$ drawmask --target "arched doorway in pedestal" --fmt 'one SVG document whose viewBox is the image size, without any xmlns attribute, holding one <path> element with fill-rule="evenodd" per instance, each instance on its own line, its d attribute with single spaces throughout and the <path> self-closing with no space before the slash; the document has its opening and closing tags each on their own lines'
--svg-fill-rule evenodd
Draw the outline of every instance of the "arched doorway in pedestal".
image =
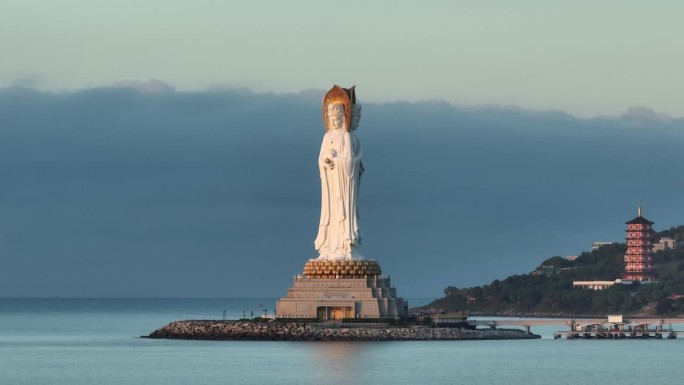
<svg viewBox="0 0 684 385">
<path fill-rule="evenodd" d="M 350 306 L 318 306 L 317 309 L 317 317 L 322 319 L 329 320 L 336 320 L 346 318 L 354 318 L 354 308 Z"/>
</svg>

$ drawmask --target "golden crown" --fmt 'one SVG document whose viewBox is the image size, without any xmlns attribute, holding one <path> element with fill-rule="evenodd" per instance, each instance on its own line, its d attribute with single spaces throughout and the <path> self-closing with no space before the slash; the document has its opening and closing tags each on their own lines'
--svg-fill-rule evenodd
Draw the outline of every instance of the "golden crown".
<svg viewBox="0 0 684 385">
<path fill-rule="evenodd" d="M 349 131 L 351 124 L 352 104 L 354 104 L 356 100 L 355 95 L 355 85 L 348 89 L 343 88 L 335 84 L 326 94 L 323 99 L 322 108 L 322 112 L 324 125 L 327 131 L 329 130 L 328 123 L 328 105 L 333 104 L 339 104 L 343 105 L 345 113 L 345 126 L 347 131 Z"/>
</svg>

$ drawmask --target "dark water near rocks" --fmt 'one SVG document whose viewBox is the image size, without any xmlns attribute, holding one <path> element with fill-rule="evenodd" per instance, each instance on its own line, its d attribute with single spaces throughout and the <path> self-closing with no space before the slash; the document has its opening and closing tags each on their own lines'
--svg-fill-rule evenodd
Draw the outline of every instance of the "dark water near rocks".
<svg viewBox="0 0 684 385">
<path fill-rule="evenodd" d="M 559 327 L 538 327 L 532 330 L 544 336 L 543 340 L 502 341 L 354 342 L 186 341 L 143 339 L 138 337 L 177 319 L 221 319 L 225 309 L 227 318 L 241 318 L 242 314 L 272 312 L 274 299 L 0 299 L 0 385 L 45 384 L 162 384 L 166 385 L 185 384 L 409 384 L 417 383 L 480 384 L 680 384 L 683 374 L 684 335 L 676 340 L 582 340 L 552 340 L 552 333 Z M 409 300 L 413 307 L 421 301 Z"/>
</svg>

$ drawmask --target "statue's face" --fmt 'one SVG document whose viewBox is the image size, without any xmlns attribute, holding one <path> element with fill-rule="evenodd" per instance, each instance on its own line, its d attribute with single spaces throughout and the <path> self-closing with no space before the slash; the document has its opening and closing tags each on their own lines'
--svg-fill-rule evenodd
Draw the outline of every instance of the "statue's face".
<svg viewBox="0 0 684 385">
<path fill-rule="evenodd" d="M 342 104 L 329 104 L 328 107 L 328 118 L 329 122 L 328 122 L 330 130 L 339 130 L 344 128 L 344 118 L 345 120 L 344 108 Z"/>
</svg>

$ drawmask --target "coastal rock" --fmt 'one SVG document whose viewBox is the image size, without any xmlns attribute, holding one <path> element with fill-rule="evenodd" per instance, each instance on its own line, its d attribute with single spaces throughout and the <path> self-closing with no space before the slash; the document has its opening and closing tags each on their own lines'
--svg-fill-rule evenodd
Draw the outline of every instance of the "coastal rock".
<svg viewBox="0 0 684 385">
<path fill-rule="evenodd" d="M 274 321 L 267 322 L 247 321 L 230 321 L 189 320 L 173 322 L 143 337 L 155 339 L 216 340 L 270 340 L 293 341 L 407 341 L 430 340 L 478 340 L 511 339 L 535 339 L 541 336 L 514 329 L 478 330 L 472 330 L 452 328 L 435 328 L 423 326 L 374 328 L 370 327 L 338 327 L 334 325 L 291 321 L 284 322 Z"/>
</svg>

